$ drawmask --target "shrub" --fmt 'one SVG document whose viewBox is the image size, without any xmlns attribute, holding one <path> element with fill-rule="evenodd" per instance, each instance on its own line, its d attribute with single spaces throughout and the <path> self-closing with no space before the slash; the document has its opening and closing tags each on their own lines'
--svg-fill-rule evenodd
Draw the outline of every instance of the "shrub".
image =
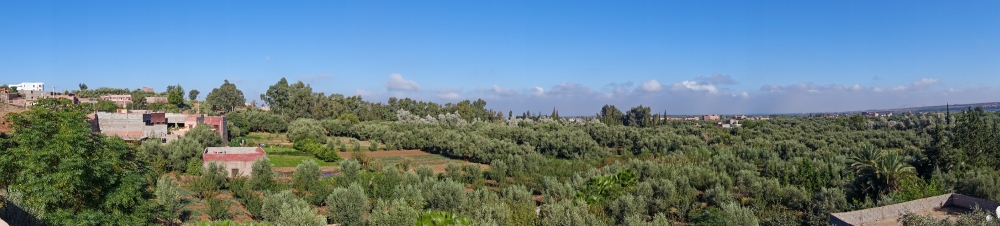
<svg viewBox="0 0 1000 226">
<path fill-rule="evenodd" d="M 288 127 L 287 137 L 291 142 L 296 143 L 302 140 L 309 139 L 316 141 L 326 141 L 326 133 L 320 122 L 316 120 L 307 118 L 299 118 L 291 122 Z"/>
<path fill-rule="evenodd" d="M 205 124 L 199 124 L 189 131 L 185 133 L 185 137 L 193 139 L 201 145 L 199 153 L 206 147 L 223 147 L 227 142 L 222 140 L 219 132 L 213 130 L 209 125 Z"/>
<path fill-rule="evenodd" d="M 464 183 L 472 184 L 477 188 L 483 186 L 484 182 L 483 175 L 479 164 L 472 163 L 472 164 L 463 165 L 462 170 L 465 175 L 464 179 Z"/>
<path fill-rule="evenodd" d="M 204 191 L 214 191 L 227 188 L 227 173 L 222 165 L 216 162 L 210 162 L 203 170 L 202 176 L 198 182 L 203 190 Z"/>
<path fill-rule="evenodd" d="M 389 202 L 379 199 L 376 203 L 375 207 L 373 208 L 369 222 L 371 226 L 384 226 L 407 225 L 414 225 L 417 221 L 420 215 L 420 211 L 412 207 L 405 201 L 401 199 L 394 199 L 393 201 Z"/>
<path fill-rule="evenodd" d="M 327 187 L 320 182 L 321 171 L 315 161 L 307 160 L 299 164 L 296 168 L 296 170 L 293 174 L 293 188 L 295 188 L 298 195 L 313 205 L 319 205 L 322 203 L 323 199 L 329 191 Z"/>
<path fill-rule="evenodd" d="M 490 162 L 490 169 L 486 172 L 489 179 L 495 180 L 498 184 L 503 182 L 506 178 L 507 172 L 507 167 L 506 163 L 502 160 L 497 159 Z"/>
<path fill-rule="evenodd" d="M 204 146 L 192 137 L 183 137 L 168 144 L 163 147 L 168 155 L 169 171 L 181 171 L 186 169 L 190 169 L 190 162 L 197 161 L 199 169 L 201 166 L 201 155 L 204 150 Z"/>
<path fill-rule="evenodd" d="M 353 150 L 357 152 L 360 152 L 361 150 L 361 146 L 360 141 L 356 139 L 352 139 L 353 145 Z"/>
<path fill-rule="evenodd" d="M 429 208 L 446 211 L 458 211 L 466 202 L 465 186 L 450 179 L 444 179 L 446 180 L 434 183 L 431 190 L 424 192 L 429 192 L 429 196 L 426 197 Z"/>
<path fill-rule="evenodd" d="M 295 197 L 291 191 L 285 190 L 265 197 L 261 209 L 261 218 L 266 221 L 273 222 L 277 225 L 326 225 L 326 220 L 322 217 L 316 215 L 316 210 L 310 207 L 308 203 Z"/>
<path fill-rule="evenodd" d="M 349 183 L 357 180 L 359 174 L 361 169 L 361 165 L 359 164 L 357 160 L 351 159 L 345 159 L 340 162 L 340 169 L 343 176 Z"/>
<path fill-rule="evenodd" d="M 426 165 L 421 165 L 417 167 L 416 172 L 421 178 L 425 180 L 429 178 L 434 178 L 434 172 L 432 168 Z"/>
<path fill-rule="evenodd" d="M 364 215 L 369 211 L 368 198 L 363 188 L 356 183 L 352 183 L 348 188 L 336 188 L 330 195 L 326 197 L 326 202 L 331 210 L 329 217 L 330 221 L 341 225 L 350 226 L 363 226 L 365 223 Z"/>
<path fill-rule="evenodd" d="M 207 207 L 207 213 L 211 220 L 219 220 L 231 218 L 231 214 L 228 209 L 230 203 L 226 200 L 219 199 L 214 195 L 216 194 L 212 194 L 206 197 Z"/>
<path fill-rule="evenodd" d="M 462 174 L 461 166 L 452 161 L 449 161 L 446 165 L 445 171 L 443 175 L 441 175 L 445 178 L 448 178 L 454 181 L 460 182 L 464 181 Z"/>
<path fill-rule="evenodd" d="M 335 150 L 331 149 L 324 149 L 322 152 L 315 155 L 317 158 L 325 162 L 333 162 L 340 161 L 342 158 Z"/>
<path fill-rule="evenodd" d="M 344 120 L 339 120 L 336 119 L 332 120 L 323 120 L 322 123 L 327 131 L 329 136 L 346 136 L 350 135 L 351 127 L 353 127 L 354 123 Z"/>
<path fill-rule="evenodd" d="M 312 154 L 319 154 L 325 151 L 327 149 L 323 145 L 311 138 L 304 138 L 294 142 L 293 147 L 297 150 Z"/>
<path fill-rule="evenodd" d="M 554 203 L 548 204 L 542 207 L 540 215 L 540 220 L 542 225 L 555 226 L 595 225 L 605 225 L 605 223 L 588 211 L 588 206 L 583 203 L 578 204 L 571 200 L 563 200 Z"/>
<path fill-rule="evenodd" d="M 722 205 L 722 211 L 728 213 L 726 225 L 743 225 L 754 226 L 758 225 L 758 220 L 751 209 L 747 207 L 743 207 L 738 204 L 730 202 L 732 203 L 726 203 Z"/>
<path fill-rule="evenodd" d="M 444 211 L 428 211 L 420 215 L 416 225 L 470 225 L 472 221 L 469 218 L 463 217 L 453 213 Z"/>
<path fill-rule="evenodd" d="M 203 166 L 202 160 L 197 159 L 193 159 L 187 162 L 187 169 L 185 170 L 186 174 L 194 176 L 198 176 L 201 175 L 202 164 Z"/>
<path fill-rule="evenodd" d="M 253 190 L 260 191 L 271 191 L 275 190 L 277 185 L 274 179 L 274 173 L 271 168 L 270 160 L 265 156 L 254 161 L 252 167 L 251 176 L 248 182 L 249 188 Z"/>
<path fill-rule="evenodd" d="M 160 177 L 157 181 L 155 194 L 157 198 L 158 203 L 162 206 L 166 216 L 166 219 L 171 222 L 179 216 L 181 208 L 181 198 L 179 192 L 180 187 L 176 181 L 168 175 L 165 175 Z"/>
<path fill-rule="evenodd" d="M 261 209 L 260 214 L 260 218 L 265 221 L 269 221 L 273 222 L 281 217 L 280 211 L 284 205 L 295 205 L 294 201 L 297 200 L 302 201 L 297 198 L 294 195 L 290 190 L 285 190 L 280 192 L 272 194 L 266 195 L 263 200 Z M 308 203 L 303 202 L 303 204 L 308 205 Z"/>
</svg>

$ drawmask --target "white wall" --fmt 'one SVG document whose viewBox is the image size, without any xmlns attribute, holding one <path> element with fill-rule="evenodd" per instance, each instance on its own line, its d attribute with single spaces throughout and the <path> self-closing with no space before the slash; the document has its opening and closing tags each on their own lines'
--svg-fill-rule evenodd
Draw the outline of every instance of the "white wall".
<svg viewBox="0 0 1000 226">
<path fill-rule="evenodd" d="M 9 85 L 17 88 L 17 90 L 23 90 L 40 91 L 44 90 L 44 83 L 20 83 L 22 84 Z"/>
</svg>

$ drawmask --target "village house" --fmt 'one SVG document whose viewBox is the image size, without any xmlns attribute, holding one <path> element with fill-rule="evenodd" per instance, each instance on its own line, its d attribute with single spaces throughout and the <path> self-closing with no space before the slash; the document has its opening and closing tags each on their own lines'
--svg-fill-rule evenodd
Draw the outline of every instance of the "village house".
<svg viewBox="0 0 1000 226">
<path fill-rule="evenodd" d="M 127 104 L 132 103 L 132 99 L 131 95 L 104 95 L 100 97 L 101 100 L 106 101 L 112 101 L 116 103 L 118 105 L 124 108 Z"/>
<path fill-rule="evenodd" d="M 166 97 L 145 97 L 145 100 L 147 104 L 158 103 L 168 103 L 168 98 Z"/>
<path fill-rule="evenodd" d="M 207 147 L 203 154 L 203 167 L 207 167 L 212 162 L 222 165 L 230 177 L 250 176 L 253 162 L 258 159 L 266 156 L 266 154 L 261 147 Z"/>
<path fill-rule="evenodd" d="M 225 116 L 207 116 L 199 114 L 185 114 L 154 112 L 146 110 L 127 110 L 121 109 L 114 113 L 98 112 L 87 116 L 92 118 L 91 124 L 93 132 L 99 132 L 111 136 L 119 136 L 126 140 L 135 141 L 152 138 L 158 138 L 165 142 L 175 140 L 199 124 L 206 124 L 214 130 L 218 132 L 223 141 L 228 141 L 228 135 L 227 120 Z"/>
<path fill-rule="evenodd" d="M 718 115 L 704 115 L 703 117 L 702 115 L 702 120 L 719 120 L 722 118 Z"/>
<path fill-rule="evenodd" d="M 166 138 L 168 134 L 167 127 L 165 120 L 161 120 L 163 113 L 152 113 L 130 112 L 126 112 L 121 113 L 117 112 L 113 113 L 103 112 L 98 112 L 94 114 L 91 123 L 91 128 L 93 132 L 98 132 L 110 136 L 117 136 L 128 141 L 138 141 L 150 138 Z"/>
<path fill-rule="evenodd" d="M 44 90 L 44 83 L 38 82 L 25 82 L 18 84 L 10 85 L 8 86 L 15 87 L 18 91 L 22 90 L 29 91 L 40 91 Z"/>
</svg>

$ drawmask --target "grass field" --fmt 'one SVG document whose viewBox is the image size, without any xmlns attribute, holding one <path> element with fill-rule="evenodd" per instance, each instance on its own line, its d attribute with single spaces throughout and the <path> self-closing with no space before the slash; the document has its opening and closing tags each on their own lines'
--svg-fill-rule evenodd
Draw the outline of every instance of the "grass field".
<svg viewBox="0 0 1000 226">
<path fill-rule="evenodd" d="M 263 147 L 262 149 L 269 155 L 292 155 L 301 156 L 310 155 L 310 154 L 297 150 L 293 148 L 283 147 Z"/>
<path fill-rule="evenodd" d="M 270 155 L 266 156 L 270 159 L 271 164 L 275 167 L 295 167 L 302 162 L 306 160 L 312 160 L 316 161 L 319 166 L 334 166 L 337 164 L 333 162 L 325 162 L 318 159 L 313 156 L 303 156 L 281 155 Z"/>
</svg>

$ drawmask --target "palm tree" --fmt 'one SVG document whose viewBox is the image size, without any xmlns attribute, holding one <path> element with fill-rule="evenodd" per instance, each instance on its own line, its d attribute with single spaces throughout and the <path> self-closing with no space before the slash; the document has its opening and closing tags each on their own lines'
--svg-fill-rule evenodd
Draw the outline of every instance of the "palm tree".
<svg viewBox="0 0 1000 226">
<path fill-rule="evenodd" d="M 909 164 L 905 163 L 902 156 L 900 156 L 896 151 L 886 151 L 879 160 L 878 165 L 878 177 L 886 186 L 886 190 L 897 190 L 900 183 L 905 179 L 910 178 L 916 175 L 915 168 Z"/>
<path fill-rule="evenodd" d="M 872 190 L 877 191 L 880 195 L 897 189 L 902 180 L 915 176 L 916 171 L 914 167 L 906 163 L 900 155 L 894 151 L 886 151 L 867 144 L 858 152 L 850 156 L 850 167 L 856 175 L 856 179 L 862 182 L 865 191 Z"/>
</svg>

